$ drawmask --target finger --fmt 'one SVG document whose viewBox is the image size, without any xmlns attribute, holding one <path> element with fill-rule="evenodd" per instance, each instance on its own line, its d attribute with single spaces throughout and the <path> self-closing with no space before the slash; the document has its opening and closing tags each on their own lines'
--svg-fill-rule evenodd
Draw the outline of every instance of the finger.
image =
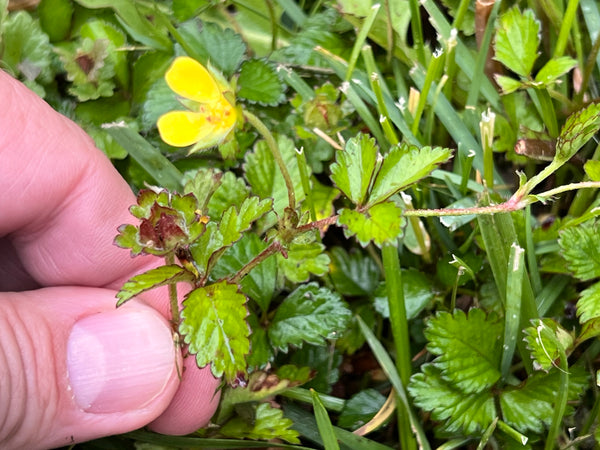
<svg viewBox="0 0 600 450">
<path fill-rule="evenodd" d="M 154 309 L 135 301 L 115 311 L 113 291 L 95 288 L 55 287 L 26 292 L 1 294 L 0 326 L 0 397 L 3 403 L 0 413 L 0 448 L 48 448 L 66 445 L 108 435 L 130 431 L 145 425 L 160 415 L 171 401 L 179 383 L 177 366 L 181 363 L 181 357 L 174 343 L 168 322 Z"/>
</svg>

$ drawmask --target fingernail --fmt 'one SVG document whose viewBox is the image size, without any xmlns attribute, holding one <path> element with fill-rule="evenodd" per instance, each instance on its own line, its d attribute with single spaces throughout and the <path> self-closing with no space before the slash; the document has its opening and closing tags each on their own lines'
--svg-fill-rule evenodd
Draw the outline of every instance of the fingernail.
<svg viewBox="0 0 600 450">
<path fill-rule="evenodd" d="M 162 393 L 176 368 L 175 348 L 169 326 L 157 313 L 149 308 L 135 306 L 122 308 L 89 316 L 78 321 L 72 329 L 67 346 L 67 365 L 69 381 L 76 403 L 86 412 L 99 413 L 126 412 L 142 408 Z"/>
</svg>

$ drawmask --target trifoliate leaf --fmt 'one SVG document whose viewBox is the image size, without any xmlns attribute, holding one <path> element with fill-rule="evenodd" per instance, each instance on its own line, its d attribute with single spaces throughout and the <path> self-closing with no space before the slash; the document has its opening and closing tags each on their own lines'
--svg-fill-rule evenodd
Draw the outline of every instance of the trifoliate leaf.
<svg viewBox="0 0 600 450">
<path fill-rule="evenodd" d="M 245 438 L 255 440 L 264 440 L 281 439 L 294 444 L 299 444 L 299 433 L 295 430 L 291 428 L 293 424 L 292 420 L 284 417 L 282 410 L 273 407 L 268 403 L 261 403 L 256 408 L 254 420 L 250 423 L 242 418 L 238 417 L 233 418 L 220 428 L 220 433 L 225 436 L 240 439 Z"/>
<path fill-rule="evenodd" d="M 244 62 L 241 67 L 239 76 L 237 83 L 239 89 L 237 93 L 238 97 L 246 100 L 252 103 L 258 103 L 262 105 L 275 106 L 279 104 L 285 100 L 285 86 L 279 77 L 277 71 L 273 65 L 264 60 L 253 59 Z"/>
<path fill-rule="evenodd" d="M 280 255 L 277 256 L 278 267 L 280 268 L 287 279 L 295 283 L 300 283 L 308 280 L 311 274 L 322 276 L 328 272 L 330 260 L 328 255 L 324 252 L 325 246 L 318 242 L 310 242 L 306 243 L 294 242 L 287 247 L 287 259 Z"/>
<path fill-rule="evenodd" d="M 570 115 L 567 119 L 556 141 L 556 158 L 560 158 L 566 162 L 569 159 L 586 143 L 597 133 L 600 128 L 600 103 L 591 103 L 588 107 Z"/>
<path fill-rule="evenodd" d="M 600 317 L 600 282 L 598 282 L 581 292 L 581 296 L 577 303 L 577 313 L 581 323 Z"/>
<path fill-rule="evenodd" d="M 375 205 L 363 212 L 349 209 L 342 209 L 337 222 L 344 227 L 344 233 L 347 238 L 355 235 L 361 246 L 366 247 L 371 240 L 379 247 L 385 244 L 397 245 L 398 238 L 402 236 L 404 226 L 406 222 L 402 215 L 402 210 L 391 202 L 383 202 Z"/>
<path fill-rule="evenodd" d="M 545 86 L 549 86 L 557 81 L 562 76 L 568 72 L 577 65 L 577 61 L 572 58 L 567 56 L 550 59 L 540 70 L 536 75 L 535 81 L 541 83 Z"/>
<path fill-rule="evenodd" d="M 374 139 L 364 134 L 360 134 L 348 140 L 343 150 L 336 151 L 336 162 L 331 165 L 331 179 L 344 194 L 357 205 L 362 205 L 364 203 L 375 173 L 380 163 L 378 159 L 378 150 Z"/>
<path fill-rule="evenodd" d="M 494 316 L 488 316 L 480 309 L 471 309 L 467 315 L 462 310 L 457 310 L 452 314 L 445 312 L 440 312 L 428 322 L 424 333 L 429 342 L 427 348 L 432 354 L 437 355 L 433 363 L 441 371 L 441 376 L 465 393 L 478 393 L 486 390 L 497 382 L 501 375 L 499 368 L 501 353 L 501 342 L 499 338 L 503 331 L 503 322 Z"/>
<path fill-rule="evenodd" d="M 325 339 L 335 339 L 340 336 L 345 329 L 352 313 L 341 299 L 338 294 L 313 282 L 300 286 L 289 295 L 278 308 L 276 312 L 268 332 L 272 345 L 285 352 L 291 344 L 300 348 L 304 342 L 317 345 L 325 345 Z"/>
<path fill-rule="evenodd" d="M 259 141 L 252 152 L 248 152 L 246 156 L 244 167 L 246 179 L 253 193 L 261 198 L 273 198 L 273 209 L 279 216 L 283 215 L 285 209 L 288 205 L 288 195 L 284 179 L 265 141 Z M 301 201 L 305 197 L 295 152 L 293 140 L 279 134 L 276 139 L 280 151 L 294 184 L 294 189 L 296 196 L 296 200 Z"/>
<path fill-rule="evenodd" d="M 566 259 L 568 267 L 576 277 L 583 281 L 590 280 L 594 278 L 600 277 L 600 226 L 598 222 L 594 221 L 589 221 L 574 227 L 569 227 L 562 230 L 558 241 L 563 257 Z"/>
<path fill-rule="evenodd" d="M 178 265 L 165 265 L 147 271 L 131 278 L 124 284 L 116 296 L 118 299 L 117 306 L 120 306 L 135 296 L 143 292 L 160 286 L 177 283 L 183 281 L 191 281 L 195 278 L 193 273 Z"/>
<path fill-rule="evenodd" d="M 228 284 L 225 280 L 217 283 L 194 289 L 186 297 L 183 302 L 182 319 L 179 330 L 184 337 L 184 342 L 189 345 L 189 352 L 196 355 L 197 366 L 203 367 L 210 363 L 212 374 L 216 377 L 224 376 L 226 381 L 235 385 L 246 372 L 246 357 L 250 350 L 250 330 L 245 319 L 248 314 L 246 306 L 246 297 L 238 292 L 237 285 Z"/>
<path fill-rule="evenodd" d="M 257 303 L 263 312 L 267 312 L 274 293 L 277 275 L 277 260 L 273 256 L 264 260 L 257 266 L 252 269 L 242 280 L 240 284 L 241 291 Z M 216 278 L 222 278 L 237 272 L 268 246 L 256 233 L 248 233 L 243 236 L 241 240 L 237 242 L 229 249 L 225 253 L 219 260 L 212 272 L 212 276 Z"/>
<path fill-rule="evenodd" d="M 377 265 L 373 259 L 360 252 L 356 252 L 349 254 L 343 247 L 333 247 L 329 252 L 331 259 L 330 270 L 329 274 L 336 289 L 339 293 L 345 296 L 367 296 L 372 294 L 375 290 L 379 282 L 380 272 Z"/>
<path fill-rule="evenodd" d="M 525 338 L 529 350 L 534 361 L 534 369 L 548 371 L 553 367 L 558 366 L 557 360 L 560 356 L 561 351 L 566 352 L 571 348 L 574 342 L 573 336 L 552 319 L 545 318 L 532 320 L 533 326 L 529 327 L 524 330 Z"/>
<path fill-rule="evenodd" d="M 1 60 L 3 66 L 8 68 L 11 72 L 39 94 L 43 96 L 43 89 L 38 83 L 48 83 L 52 77 L 52 49 L 48 37 L 41 29 L 39 24 L 26 11 L 20 11 L 10 14 L 3 22 L 2 49 Z"/>
<path fill-rule="evenodd" d="M 530 430 L 536 433 L 542 433 L 545 426 L 549 426 L 552 420 L 554 409 L 554 401 L 560 388 L 560 374 L 557 369 L 548 374 L 539 372 L 532 375 L 521 385 L 515 388 L 510 388 L 500 394 L 500 404 L 504 420 L 510 425 L 525 433 Z M 568 401 L 575 401 L 580 397 L 587 387 L 589 374 L 580 366 L 569 367 L 569 378 Z M 566 415 L 570 415 L 572 409 L 569 405 Z"/>
<path fill-rule="evenodd" d="M 215 23 L 209 22 L 201 22 L 197 20 L 192 20 L 179 26 L 178 30 L 183 40 L 186 44 L 186 50 L 192 58 L 197 60 L 204 65 L 210 64 L 215 67 L 229 77 L 235 73 L 243 59 L 246 52 L 246 46 L 241 36 L 233 31 L 231 28 L 222 28 Z"/>
<path fill-rule="evenodd" d="M 451 155 L 451 150 L 446 148 L 425 146 L 419 149 L 413 146 L 409 146 L 404 143 L 393 148 L 386 154 L 374 181 L 372 189 L 368 199 L 368 205 L 374 205 L 384 201 L 394 194 L 402 190 L 426 176 L 438 165 L 446 161 Z"/>
<path fill-rule="evenodd" d="M 208 203 L 208 215 L 215 220 L 219 220 L 225 211 L 232 206 L 241 207 L 243 202 L 249 195 L 249 189 L 243 179 L 236 177 L 234 173 L 228 171 L 223 174 L 219 181 L 219 185 L 217 186 Z"/>
<path fill-rule="evenodd" d="M 509 94 L 519 89 L 524 86 L 522 82 L 513 78 L 503 75 L 495 74 L 494 77 L 495 80 L 502 90 L 503 94 Z"/>
<path fill-rule="evenodd" d="M 374 389 L 365 389 L 352 396 L 345 404 L 337 422 L 337 426 L 354 430 L 360 427 L 369 421 L 381 408 L 385 402 L 386 397 Z"/>
<path fill-rule="evenodd" d="M 255 196 L 244 200 L 240 207 L 232 206 L 224 212 L 219 225 L 219 232 L 221 233 L 223 241 L 223 246 L 229 246 L 241 238 L 241 233 L 249 229 L 252 223 L 271 210 L 272 204 L 272 199 L 267 199 L 261 200 Z"/>
<path fill-rule="evenodd" d="M 488 389 L 478 393 L 466 393 L 459 389 L 452 383 L 444 379 L 440 370 L 432 364 L 426 363 L 421 368 L 422 372 L 412 376 L 408 386 L 408 390 L 418 406 L 424 410 L 431 411 L 433 420 L 444 421 L 444 429 L 452 433 L 462 430 L 466 435 L 473 434 L 486 428 L 497 415 L 492 391 Z"/>
<path fill-rule="evenodd" d="M 538 55 L 538 48 L 540 41 L 540 23 L 536 18 L 532 10 L 527 10 L 523 13 L 515 6 L 499 17 L 499 27 L 496 33 L 494 45 L 495 49 L 495 59 L 499 61 L 509 69 L 523 77 L 528 77 L 531 73 L 533 66 Z"/>
</svg>

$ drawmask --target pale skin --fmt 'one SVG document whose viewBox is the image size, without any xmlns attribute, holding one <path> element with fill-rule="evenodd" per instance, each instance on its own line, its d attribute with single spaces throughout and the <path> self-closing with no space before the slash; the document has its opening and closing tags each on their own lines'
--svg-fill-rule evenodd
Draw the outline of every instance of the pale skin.
<svg viewBox="0 0 600 450">
<path fill-rule="evenodd" d="M 207 369 L 196 369 L 193 357 L 182 359 L 181 349 L 173 343 L 168 318 L 168 297 L 166 289 L 159 289 L 123 307 L 140 318 L 138 329 L 156 329 L 158 346 L 162 350 L 164 379 L 159 389 L 139 393 L 140 398 L 119 399 L 110 403 L 108 412 L 91 410 L 75 402 L 67 349 L 74 325 L 91 316 L 99 317 L 115 311 L 115 295 L 122 283 L 133 275 L 161 262 L 151 256 L 131 258 L 128 251 L 112 245 L 118 225 L 136 221 L 127 210 L 136 200 L 129 187 L 109 161 L 78 126 L 56 112 L 20 83 L 0 70 L 0 448 L 51 448 L 133 430 L 148 425 L 154 430 L 166 434 L 187 434 L 206 424 L 216 409 L 219 397 L 215 392 L 219 382 Z M 144 355 L 145 345 L 132 349 L 131 360 L 153 361 L 154 355 Z M 125 347 L 130 339 L 120 338 Z"/>
</svg>

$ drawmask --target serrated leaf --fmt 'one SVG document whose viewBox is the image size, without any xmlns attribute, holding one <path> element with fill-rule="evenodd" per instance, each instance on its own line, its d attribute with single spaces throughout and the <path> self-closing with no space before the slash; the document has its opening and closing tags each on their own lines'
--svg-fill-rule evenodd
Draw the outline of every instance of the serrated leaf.
<svg viewBox="0 0 600 450">
<path fill-rule="evenodd" d="M 372 189 L 368 199 L 368 205 L 373 205 L 385 201 L 390 197 L 426 176 L 438 165 L 446 161 L 451 155 L 451 150 L 446 148 L 425 146 L 419 149 L 416 147 L 402 144 L 392 148 L 389 153 L 386 154 L 374 181 Z"/>
<path fill-rule="evenodd" d="M 277 260 L 273 256 L 264 260 L 257 266 L 252 269 L 242 280 L 240 284 L 241 291 L 257 303 L 263 312 L 267 312 L 274 293 L 277 274 Z M 268 244 L 261 239 L 257 234 L 251 233 L 246 234 L 228 250 L 224 254 L 219 260 L 212 272 L 212 276 L 216 278 L 222 278 L 229 275 L 234 274 L 266 248 Z"/>
<path fill-rule="evenodd" d="M 374 139 L 364 134 L 360 134 L 348 140 L 343 150 L 336 151 L 336 162 L 331 165 L 331 179 L 344 194 L 357 205 L 362 205 L 365 200 L 373 178 L 375 173 L 379 166 L 377 146 Z"/>
<path fill-rule="evenodd" d="M 179 327 L 179 331 L 184 337 L 184 342 L 189 345 L 189 351 L 196 356 L 197 366 L 203 367 L 210 363 L 212 374 L 216 377 L 223 376 L 228 383 L 235 384 L 246 374 L 246 357 L 250 350 L 250 330 L 246 321 L 248 313 L 246 306 L 246 297 L 238 291 L 237 285 L 228 284 L 225 280 L 217 283 L 195 289 L 188 294 L 183 302 L 182 321 Z"/>
<path fill-rule="evenodd" d="M 499 368 L 501 353 L 501 342 L 499 338 L 503 331 L 503 322 L 493 316 L 487 317 L 483 310 L 474 308 L 469 311 L 468 315 L 459 309 L 452 314 L 445 312 L 440 312 L 428 322 L 424 333 L 429 342 L 427 347 L 430 352 L 437 356 L 432 363 L 442 371 L 441 376 L 449 381 L 457 388 L 466 393 L 477 393 L 488 389 L 498 381 L 501 375 Z"/>
<path fill-rule="evenodd" d="M 560 373 L 555 370 L 548 374 L 538 372 L 529 377 L 523 384 L 516 388 L 508 389 L 500 395 L 500 404 L 504 420 L 509 424 L 524 433 L 529 430 L 538 433 L 542 433 L 545 426 L 550 426 L 554 410 L 554 400 L 560 387 Z M 569 368 L 569 378 L 568 401 L 575 401 L 583 393 L 587 386 L 589 376 L 581 366 L 574 366 Z M 573 409 L 569 405 L 568 409 Z M 567 411 L 567 415 L 572 412 Z"/>
<path fill-rule="evenodd" d="M 330 260 L 328 255 L 324 252 L 325 246 L 318 242 L 310 242 L 306 243 L 294 242 L 287 247 L 287 259 L 281 255 L 277 256 L 278 266 L 287 279 L 295 283 L 299 283 L 308 280 L 311 274 L 322 276 L 328 272 Z"/>
<path fill-rule="evenodd" d="M 455 433 L 461 430 L 467 435 L 473 434 L 486 428 L 497 415 L 491 390 L 485 390 L 479 393 L 465 393 L 443 377 L 441 371 L 432 364 L 426 363 L 421 368 L 422 372 L 416 374 L 411 377 L 408 389 L 416 404 L 424 410 L 431 411 L 434 420 L 444 421 L 444 427 L 448 432 Z"/>
<path fill-rule="evenodd" d="M 244 200 L 239 209 L 234 206 L 232 206 L 224 212 L 219 225 L 219 231 L 223 238 L 223 246 L 229 246 L 241 238 L 241 233 L 249 229 L 252 223 L 271 210 L 272 204 L 272 199 L 267 199 L 261 200 L 255 196 Z"/>
<path fill-rule="evenodd" d="M 586 143 L 597 133 L 600 128 L 600 103 L 591 103 L 588 107 L 570 115 L 567 119 L 557 139 L 556 146 L 556 157 L 559 157 L 566 162 L 569 159 Z"/>
<path fill-rule="evenodd" d="M 350 310 L 337 294 L 313 282 L 300 286 L 289 295 L 278 308 L 267 333 L 273 345 L 286 353 L 290 345 L 301 347 L 304 342 L 316 345 L 325 345 L 326 339 L 336 339 L 344 331 L 351 316 Z"/>
<path fill-rule="evenodd" d="M 348 253 L 343 247 L 333 247 L 329 252 L 331 259 L 329 275 L 337 291 L 344 296 L 364 296 L 371 295 L 375 290 L 379 282 L 380 272 L 378 267 L 374 260 L 363 253 L 358 252 Z"/>
<path fill-rule="evenodd" d="M 142 107 L 142 111 L 140 117 L 140 123 L 143 131 L 148 131 L 156 127 L 156 124 L 160 116 L 170 111 L 181 109 L 181 103 L 177 96 L 170 88 L 162 76 L 157 81 L 148 88 Z M 168 66 L 164 69 L 167 70 Z"/>
<path fill-rule="evenodd" d="M 205 232 L 200 236 L 198 240 L 193 243 L 189 248 L 196 266 L 200 273 L 201 278 L 210 271 L 211 256 L 223 248 L 223 238 L 218 229 L 218 223 L 210 221 L 206 226 Z M 214 261 L 215 263 L 219 261 Z"/>
<path fill-rule="evenodd" d="M 237 93 L 238 97 L 253 103 L 258 103 L 262 105 L 275 106 L 279 104 L 285 100 L 285 86 L 279 77 L 277 71 L 273 65 L 265 60 L 252 59 L 246 61 L 242 64 L 237 82 L 239 88 Z"/>
<path fill-rule="evenodd" d="M 365 389 L 352 396 L 345 404 L 337 423 L 338 426 L 355 430 L 366 423 L 378 412 L 385 402 L 386 397 L 374 389 Z"/>
<path fill-rule="evenodd" d="M 89 20 L 82 25 L 79 32 L 82 38 L 89 38 L 95 41 L 102 39 L 110 43 L 107 57 L 111 62 L 114 67 L 115 75 L 121 86 L 125 87 L 129 87 L 129 69 L 127 59 L 125 52 L 116 51 L 116 49 L 123 47 L 126 42 L 126 38 L 123 32 L 113 25 L 102 20 Z"/>
<path fill-rule="evenodd" d="M 404 226 L 406 222 L 402 215 L 402 210 L 391 202 L 383 202 L 375 205 L 363 212 L 347 209 L 341 209 L 337 223 L 344 227 L 344 233 L 347 238 L 355 236 L 361 245 L 365 247 L 372 241 L 379 247 L 385 244 L 397 245 L 397 239 L 402 236 Z"/>
<path fill-rule="evenodd" d="M 255 146 L 252 152 L 247 153 L 244 165 L 245 175 L 253 193 L 261 198 L 273 198 L 273 209 L 279 216 L 283 215 L 285 209 L 288 205 L 288 195 L 284 179 L 265 141 L 259 141 Z M 298 167 L 293 141 L 282 135 L 277 135 L 276 140 L 286 166 L 294 183 L 294 189 L 297 201 L 303 200 L 305 196 Z M 273 217 L 272 224 L 275 220 Z"/>
<path fill-rule="evenodd" d="M 229 28 L 222 28 L 215 23 L 209 22 L 201 22 L 198 20 L 193 20 L 180 25 L 178 29 L 183 41 L 186 43 L 185 51 L 192 57 L 204 65 L 209 63 L 213 66 L 217 68 L 227 76 L 231 76 L 235 73 L 243 59 L 246 52 L 246 46 L 241 36 Z"/>
<path fill-rule="evenodd" d="M 542 83 L 546 86 L 549 86 L 557 81 L 562 76 L 567 73 L 577 65 L 577 61 L 572 58 L 567 56 L 550 59 L 539 71 L 536 75 L 535 80 L 537 82 Z"/>
<path fill-rule="evenodd" d="M 600 227 L 596 221 L 581 224 L 575 227 L 569 227 L 561 231 L 558 242 L 563 256 L 566 259 L 568 267 L 576 277 L 583 281 L 587 281 L 600 276 Z"/>
<path fill-rule="evenodd" d="M 502 75 L 497 74 L 493 75 L 495 80 L 502 90 L 503 94 L 509 94 L 523 87 L 523 83 L 520 81 L 510 77 Z"/>
<path fill-rule="evenodd" d="M 577 302 L 577 314 L 581 323 L 584 323 L 592 319 L 600 317 L 600 282 L 598 282 L 581 292 L 581 296 Z"/>
<path fill-rule="evenodd" d="M 300 444 L 298 432 L 290 427 L 293 425 L 292 420 L 284 417 L 282 410 L 273 407 L 268 403 L 261 403 L 256 408 L 254 420 L 250 423 L 239 417 L 233 418 L 220 428 L 219 432 L 225 436 L 236 438 L 245 438 L 255 440 L 264 440 L 281 439 L 294 444 Z"/>
<path fill-rule="evenodd" d="M 529 9 L 522 13 L 515 6 L 499 17 L 499 27 L 496 32 L 494 45 L 495 49 L 495 59 L 499 61 L 509 69 L 523 77 L 529 77 L 538 54 L 538 48 L 540 41 L 540 24 L 533 12 Z"/>
<path fill-rule="evenodd" d="M 172 284 L 183 281 L 192 281 L 195 275 L 178 265 L 165 265 L 147 271 L 131 278 L 124 284 L 116 296 L 118 299 L 117 306 L 120 306 L 135 296 L 143 292 L 163 285 Z"/>
<path fill-rule="evenodd" d="M 143 247 L 138 241 L 138 229 L 134 225 L 128 224 L 123 224 L 118 229 L 119 234 L 115 237 L 114 244 L 122 248 L 127 249 L 131 249 L 131 257 L 138 255 L 143 251 Z"/>
<path fill-rule="evenodd" d="M 314 373 L 310 374 L 314 377 L 303 386 L 305 388 L 312 388 L 320 392 L 327 393 L 331 391 L 333 385 L 339 381 L 340 375 L 340 367 L 343 361 L 342 354 L 338 351 L 337 347 L 332 350 L 328 348 L 325 352 L 324 347 L 307 344 L 302 347 L 291 354 L 289 362 L 298 366 L 306 366 L 311 368 Z"/>
<path fill-rule="evenodd" d="M 225 211 L 232 206 L 241 207 L 243 203 L 249 195 L 250 190 L 243 179 L 236 177 L 234 173 L 230 172 L 225 172 L 221 178 L 218 186 L 210 198 L 208 204 L 208 215 L 216 220 L 220 219 Z"/>
<path fill-rule="evenodd" d="M 534 368 L 538 370 L 543 370 L 547 372 L 553 367 L 558 366 L 556 361 L 560 356 L 561 351 L 566 353 L 573 346 L 574 340 L 573 336 L 561 327 L 558 323 L 551 319 L 547 318 L 532 320 L 533 326 L 524 329 L 525 339 L 528 348 L 534 361 Z"/>
<path fill-rule="evenodd" d="M 213 168 L 200 168 L 197 172 L 188 178 L 188 174 L 186 174 L 186 180 L 184 184 L 184 194 L 192 193 L 197 200 L 198 204 L 198 207 L 202 213 L 210 215 L 210 211 L 208 209 L 208 203 L 214 193 L 222 182 L 223 174 L 220 170 Z M 216 219 L 221 215 L 213 217 Z"/>
</svg>

